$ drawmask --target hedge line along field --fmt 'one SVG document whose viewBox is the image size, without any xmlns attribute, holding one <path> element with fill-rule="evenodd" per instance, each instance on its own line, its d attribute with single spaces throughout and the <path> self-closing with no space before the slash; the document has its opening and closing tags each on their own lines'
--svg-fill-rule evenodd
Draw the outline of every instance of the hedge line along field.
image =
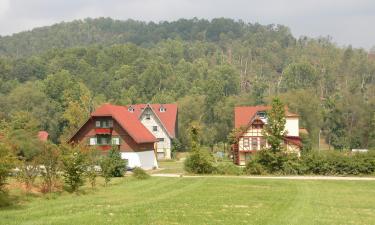
<svg viewBox="0 0 375 225">
<path fill-rule="evenodd" d="M 375 181 L 327 181 L 305 180 L 276 180 L 272 179 L 262 180 L 234 178 L 216 178 L 212 177 L 192 178 L 167 178 L 155 177 L 145 180 L 136 180 L 128 177 L 115 179 L 113 183 L 107 187 L 99 187 L 95 192 L 86 187 L 81 194 L 70 194 L 64 193 L 54 198 L 33 197 L 14 206 L 0 209 L 0 224 L 39 224 L 133 224 L 236 224 L 361 224 L 375 224 Z"/>
</svg>

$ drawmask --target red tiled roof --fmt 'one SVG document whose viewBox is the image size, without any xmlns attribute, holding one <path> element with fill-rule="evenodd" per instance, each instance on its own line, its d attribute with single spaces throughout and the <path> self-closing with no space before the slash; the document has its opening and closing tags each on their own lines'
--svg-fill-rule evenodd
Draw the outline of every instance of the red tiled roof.
<svg viewBox="0 0 375 225">
<path fill-rule="evenodd" d="M 262 111 L 266 111 L 271 109 L 271 106 L 237 106 L 239 107 L 235 107 L 235 128 L 246 127 L 250 124 L 249 123 L 254 116 L 255 116 L 257 112 Z M 289 112 L 287 106 L 285 111 L 286 117 L 299 117 L 299 115 L 294 113 Z"/>
<path fill-rule="evenodd" d="M 271 109 L 271 107 L 269 106 L 238 106 L 240 107 L 235 107 L 235 128 L 246 127 L 248 126 L 251 119 L 255 116 L 258 111 L 265 111 Z"/>
<path fill-rule="evenodd" d="M 149 105 L 151 108 L 155 113 L 160 120 L 163 125 L 166 129 L 170 137 L 174 138 L 175 136 L 177 113 L 177 104 L 135 104 L 137 105 L 131 105 L 127 106 L 127 110 L 129 107 L 133 107 L 134 110 L 133 114 L 135 114 L 138 119 L 141 115 L 144 109 Z M 167 110 L 164 112 L 160 112 L 160 107 L 163 107 Z"/>
<path fill-rule="evenodd" d="M 39 140 L 44 142 L 48 140 L 49 134 L 48 132 L 44 131 L 39 131 L 38 134 L 38 138 Z"/>
<path fill-rule="evenodd" d="M 145 143 L 156 142 L 156 139 L 138 119 L 135 114 L 128 111 L 127 107 L 108 104 L 104 104 L 95 110 L 91 115 L 92 117 L 101 116 L 110 116 L 118 122 L 127 133 L 138 143 Z"/>
</svg>

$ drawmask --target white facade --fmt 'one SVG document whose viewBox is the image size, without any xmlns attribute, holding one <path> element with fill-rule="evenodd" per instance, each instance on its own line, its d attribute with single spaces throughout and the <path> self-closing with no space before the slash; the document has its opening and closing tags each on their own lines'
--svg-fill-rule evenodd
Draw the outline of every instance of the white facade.
<svg viewBox="0 0 375 225">
<path fill-rule="evenodd" d="M 156 158 L 153 150 L 149 150 L 151 151 L 133 152 L 121 152 L 121 157 L 122 159 L 126 159 L 128 161 L 128 165 L 127 165 L 129 168 L 140 167 L 143 169 L 149 170 L 151 169 L 158 168 L 158 166 Z"/>
<path fill-rule="evenodd" d="M 287 132 L 287 136 L 291 136 L 298 137 L 299 135 L 299 121 L 298 117 L 288 117 L 287 116 L 285 125 L 285 129 Z"/>
<path fill-rule="evenodd" d="M 168 134 L 167 131 L 162 124 L 155 114 L 150 108 L 146 108 L 142 114 L 140 118 L 141 123 L 158 139 L 157 146 L 156 145 L 158 159 L 171 159 L 171 145 L 172 147 L 171 139 Z"/>
</svg>

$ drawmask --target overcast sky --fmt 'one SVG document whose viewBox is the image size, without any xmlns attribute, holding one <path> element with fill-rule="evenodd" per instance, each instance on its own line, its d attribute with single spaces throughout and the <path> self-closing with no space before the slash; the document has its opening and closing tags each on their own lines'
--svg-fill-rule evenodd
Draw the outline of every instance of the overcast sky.
<svg viewBox="0 0 375 225">
<path fill-rule="evenodd" d="M 63 21 L 68 21 L 90 17 L 109 17 L 124 20 L 129 18 L 146 21 L 151 21 L 176 20 L 180 18 L 191 18 L 195 17 L 209 19 L 217 17 L 226 17 L 236 19 L 241 19 L 246 22 L 266 24 L 282 24 L 290 27 L 293 34 L 297 37 L 304 35 L 311 37 L 331 36 L 334 42 L 342 46 L 346 46 L 350 44 L 355 47 L 362 47 L 368 49 L 375 45 L 375 0 L 261 0 L 257 1 L 251 0 L 0 0 L 0 35 L 7 35 L 18 32 Z"/>
</svg>

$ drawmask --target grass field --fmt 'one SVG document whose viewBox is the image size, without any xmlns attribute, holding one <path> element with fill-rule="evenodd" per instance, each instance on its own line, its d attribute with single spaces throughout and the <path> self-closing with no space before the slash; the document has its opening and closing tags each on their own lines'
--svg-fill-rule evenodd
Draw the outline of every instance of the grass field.
<svg viewBox="0 0 375 225">
<path fill-rule="evenodd" d="M 85 194 L 78 195 L 65 193 L 53 199 L 47 199 L 43 197 L 32 197 L 16 206 L 0 209 L 0 224 L 80 224 L 158 224 L 162 225 L 169 224 L 341 224 L 375 224 L 375 181 L 331 181 L 293 180 L 261 180 L 234 178 L 166 178 L 154 177 L 148 180 L 135 180 L 131 178 L 115 179 L 109 187 L 101 187 L 94 191 L 87 189 Z"/>
</svg>

